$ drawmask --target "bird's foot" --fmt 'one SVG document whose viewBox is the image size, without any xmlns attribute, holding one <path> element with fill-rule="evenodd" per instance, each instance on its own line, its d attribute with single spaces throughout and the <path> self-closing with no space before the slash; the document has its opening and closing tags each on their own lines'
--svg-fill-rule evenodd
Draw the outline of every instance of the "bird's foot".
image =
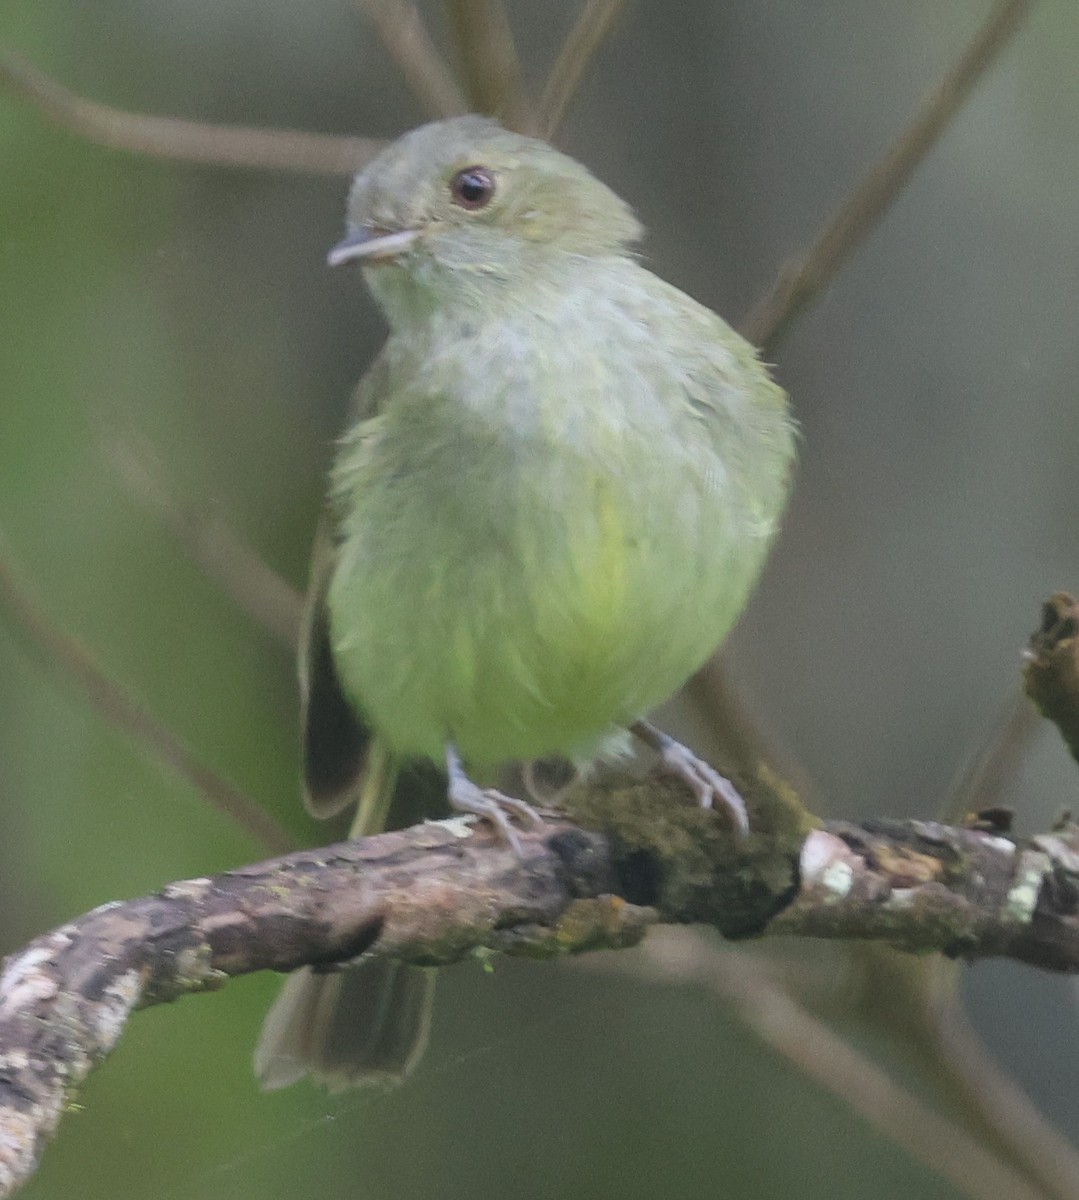
<svg viewBox="0 0 1079 1200">
<path fill-rule="evenodd" d="M 681 743 L 645 721 L 638 721 L 631 727 L 634 734 L 658 752 L 663 770 L 686 784 L 703 808 L 712 808 L 718 804 L 725 807 L 737 836 L 744 837 L 750 832 L 748 815 L 744 801 L 737 789 L 731 782 Z"/>
<path fill-rule="evenodd" d="M 451 806 L 457 811 L 476 815 L 490 822 L 499 838 L 507 844 L 519 858 L 523 857 L 522 845 L 512 822 L 514 818 L 520 823 L 536 826 L 544 824 L 542 818 L 533 805 L 492 788 L 482 788 L 471 780 L 465 772 L 459 756 L 453 747 L 447 747 L 446 764 L 449 778 L 448 797 Z"/>
</svg>

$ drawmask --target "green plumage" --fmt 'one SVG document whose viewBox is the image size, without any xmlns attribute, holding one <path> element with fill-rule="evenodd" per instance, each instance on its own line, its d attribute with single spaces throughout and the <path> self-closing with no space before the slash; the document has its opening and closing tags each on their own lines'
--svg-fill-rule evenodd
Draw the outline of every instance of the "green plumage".
<svg viewBox="0 0 1079 1200">
<path fill-rule="evenodd" d="M 446 745 L 456 746 L 466 768 L 484 772 L 506 761 L 556 755 L 584 758 L 672 694 L 716 650 L 741 611 L 764 561 L 786 498 L 795 441 L 784 398 L 749 345 L 714 314 L 643 268 L 629 249 L 641 230 L 625 204 L 577 163 L 547 146 L 471 116 L 425 126 L 396 142 L 356 178 L 349 205 L 349 235 L 332 260 L 358 259 L 390 326 L 389 340 L 358 389 L 358 421 L 340 445 L 331 488 L 332 546 L 320 558 L 308 664 L 322 664 L 306 673 L 309 796 L 315 811 L 331 811 L 350 796 L 360 800 L 364 828 L 384 808 L 400 765 L 418 757 L 441 763 Z M 377 760 L 382 783 L 366 787 L 348 782 Z"/>
<path fill-rule="evenodd" d="M 746 344 L 718 319 L 629 259 L 565 254 L 491 295 L 488 314 L 447 302 L 420 323 L 397 321 L 370 381 L 370 401 L 378 414 L 359 424 L 342 446 L 333 484 L 341 541 L 328 599 L 334 656 L 345 690 L 395 752 L 439 758 L 446 741 L 455 741 L 466 763 L 481 767 L 551 754 L 588 755 L 611 733 L 666 699 L 715 650 L 741 609 L 765 556 L 782 503 L 792 440 L 781 397 Z"/>
</svg>

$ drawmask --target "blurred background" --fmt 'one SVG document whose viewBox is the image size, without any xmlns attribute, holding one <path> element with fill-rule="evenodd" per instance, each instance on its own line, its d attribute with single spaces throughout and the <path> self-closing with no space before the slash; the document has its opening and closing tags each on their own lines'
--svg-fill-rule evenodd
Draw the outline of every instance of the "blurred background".
<svg viewBox="0 0 1079 1200">
<path fill-rule="evenodd" d="M 729 646 L 730 665 L 750 708 L 812 781 L 814 801 L 827 816 L 930 815 L 1017 685 L 1021 649 L 1049 592 L 1079 585 L 1079 204 L 1079 7 L 1046 0 L 1035 11 L 873 235 L 773 355 L 803 429 L 801 464 L 791 512 L 764 582 Z M 280 641 L 253 622 L 178 547 L 116 465 L 137 458 L 176 502 L 222 518 L 292 584 L 300 588 L 333 441 L 345 417 L 348 392 L 383 337 L 379 317 L 354 273 L 326 271 L 323 255 L 341 231 L 345 177 L 195 166 L 103 149 L 50 125 L 32 108 L 0 91 L 0 531 L 48 617 L 76 636 L 205 762 L 263 803 L 303 843 L 327 837 L 298 807 L 295 670 Z M 237 981 L 219 994 L 141 1013 L 67 1119 L 26 1197 L 192 1200 L 203 1197 L 532 1197 L 955 1196 L 957 1192 L 758 1042 L 707 990 L 564 965 L 499 962 L 444 971 L 431 1050 L 414 1080 L 395 1094 L 328 1096 L 305 1085 L 264 1097 L 250 1074 L 251 1047 L 278 982 L 268 975 Z M 644 252 L 657 273 L 737 321 L 900 130 L 988 12 L 976 0 L 732 0 L 636 1 L 592 63 L 558 141 L 634 204 L 650 232 Z M 17 52 L 79 94 L 123 108 L 196 120 L 391 137 L 426 118 L 359 11 L 345 0 L 7 0 L 0 10 L 0 49 Z M 0 611 L 0 954 L 91 906 L 262 857 L 262 848 L 152 755 L 114 728 Z M 963 995 L 980 1035 L 1062 1133 L 1079 1135 L 1079 1026 L 1070 982 L 1004 963 L 963 969 Z M 1049 728 L 1036 738 L 1007 800 L 1022 832 L 1043 829 L 1078 795 L 1075 771 Z M 528 85 L 537 91 L 578 5 L 507 3 Z M 921 1096 L 929 1089 L 887 1030 L 831 999 L 830 1021 Z M 842 982 L 851 965 L 835 946 L 780 950 L 786 965 Z M 421 6 L 444 44 L 439 4 Z"/>
</svg>

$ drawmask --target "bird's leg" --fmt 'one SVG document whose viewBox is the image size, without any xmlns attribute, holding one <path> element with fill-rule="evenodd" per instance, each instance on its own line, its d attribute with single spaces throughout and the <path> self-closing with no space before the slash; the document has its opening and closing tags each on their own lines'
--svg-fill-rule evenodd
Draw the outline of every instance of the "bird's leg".
<svg viewBox="0 0 1079 1200">
<path fill-rule="evenodd" d="M 732 783 L 682 744 L 645 720 L 638 720 L 630 726 L 631 732 L 644 743 L 658 752 L 665 771 L 686 783 L 704 808 L 711 808 L 717 801 L 726 808 L 736 833 L 740 836 L 746 836 L 751 831 L 744 800 Z"/>
<path fill-rule="evenodd" d="M 494 827 L 497 835 L 508 844 L 518 857 L 523 857 L 520 840 L 511 823 L 511 817 L 535 825 L 542 825 L 542 819 L 537 811 L 526 802 L 492 789 L 479 787 L 467 775 L 455 746 L 448 744 L 445 751 L 445 763 L 448 776 L 448 798 L 451 805 L 457 811 L 474 814 L 489 821 Z"/>
</svg>

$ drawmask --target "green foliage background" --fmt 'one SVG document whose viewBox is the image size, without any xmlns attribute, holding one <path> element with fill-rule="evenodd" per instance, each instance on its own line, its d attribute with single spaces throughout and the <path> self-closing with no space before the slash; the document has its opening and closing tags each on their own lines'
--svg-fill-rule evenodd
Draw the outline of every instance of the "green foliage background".
<svg viewBox="0 0 1079 1200">
<path fill-rule="evenodd" d="M 757 707 L 812 774 L 832 813 L 931 813 L 949 776 L 1006 696 L 1042 596 L 1079 581 L 1075 502 L 1079 438 L 1079 75 L 1079 12 L 1045 2 L 866 247 L 781 350 L 778 370 L 804 427 L 803 467 L 786 535 L 731 653 Z M 305 841 L 324 837 L 297 809 L 294 672 L 285 652 L 232 606 L 130 498 L 109 463 L 118 440 L 145 439 L 175 494 L 215 507 L 284 575 L 301 587 L 325 466 L 352 384 L 380 339 L 379 321 L 353 275 L 326 273 L 322 255 L 339 231 L 345 181 L 167 164 L 90 146 L 0 94 L 0 528 L 48 613 L 83 640 L 207 761 L 261 800 Z M 557 966 L 504 963 L 446 971 L 431 1054 L 415 1081 L 394 1095 L 328 1097 L 304 1086 L 262 1097 L 249 1074 L 250 1050 L 276 981 L 253 977 L 215 995 L 140 1014 L 61 1132 L 27 1198 L 386 1197 L 604 1197 L 952 1195 L 945 1186 L 760 1048 L 709 996 Z M 736 319 L 904 122 L 986 11 L 983 3 L 745 0 L 668 5 L 639 0 L 592 68 L 561 140 L 640 209 L 657 271 Z M 342 0 L 95 0 L 9 0 L 0 10 L 0 39 L 78 92 L 122 107 L 201 119 L 392 136 L 423 119 L 357 12 Z M 261 850 L 144 752 L 112 730 L 0 615 L 0 953 L 85 908 L 256 858 Z M 1070 984 L 1010 967 L 979 966 L 967 986 L 981 1030 L 1057 1123 L 1076 1133 L 1076 1017 Z M 1042 828 L 1075 793 L 1075 776 L 1050 737 L 1040 744 L 1015 798 L 1022 828 Z M 510 4 L 530 82 L 538 83 L 575 6 Z M 810 954 L 836 972 L 841 958 L 817 947 Z"/>
</svg>

